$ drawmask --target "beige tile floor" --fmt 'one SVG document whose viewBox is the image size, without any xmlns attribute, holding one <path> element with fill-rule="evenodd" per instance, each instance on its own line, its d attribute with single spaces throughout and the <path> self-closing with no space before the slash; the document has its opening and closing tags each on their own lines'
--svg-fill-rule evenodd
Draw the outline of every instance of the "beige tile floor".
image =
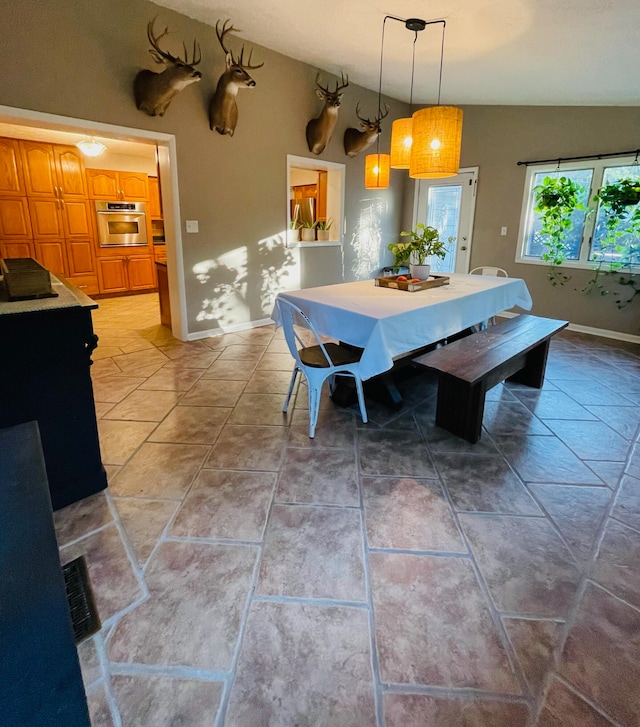
<svg viewBox="0 0 640 727">
<path fill-rule="evenodd" d="M 433 425 L 435 382 L 422 376 L 401 384 L 407 405 L 397 414 L 369 401 L 370 424 L 363 425 L 356 411 L 339 409 L 325 396 L 315 440 L 309 440 L 304 386 L 288 416 L 281 412 L 292 363 L 280 335 L 270 327 L 185 344 L 158 325 L 155 295 L 101 301 L 93 319 L 100 341 L 92 368 L 103 460 L 110 476 L 108 490 L 55 513 L 62 562 L 85 553 L 102 622 L 102 631 L 80 645 L 79 652 L 94 727 L 308 727 L 460 727 L 630 727 L 640 725 L 640 347 L 566 332 L 554 340 L 543 390 L 501 385 L 490 392 L 481 442 L 472 446 L 447 434 Z"/>
</svg>

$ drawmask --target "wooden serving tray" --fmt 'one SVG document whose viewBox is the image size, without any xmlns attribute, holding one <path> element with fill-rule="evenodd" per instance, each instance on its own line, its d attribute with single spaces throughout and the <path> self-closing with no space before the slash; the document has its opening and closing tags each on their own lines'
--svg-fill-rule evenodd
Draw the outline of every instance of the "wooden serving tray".
<svg viewBox="0 0 640 727">
<path fill-rule="evenodd" d="M 412 283 L 408 281 L 398 281 L 398 276 L 379 277 L 375 279 L 375 286 L 384 287 L 406 291 L 413 292 L 446 285 L 450 283 L 450 277 L 443 275 L 430 275 L 426 280 L 422 280 L 417 283 Z"/>
</svg>

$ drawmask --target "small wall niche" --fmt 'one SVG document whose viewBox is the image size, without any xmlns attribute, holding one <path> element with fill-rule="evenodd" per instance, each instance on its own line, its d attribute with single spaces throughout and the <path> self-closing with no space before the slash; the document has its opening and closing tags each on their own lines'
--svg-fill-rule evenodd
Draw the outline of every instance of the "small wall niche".
<svg viewBox="0 0 640 727">
<path fill-rule="evenodd" d="M 331 221 L 331 225 L 325 236 L 325 240 L 318 239 L 305 241 L 298 241 L 289 233 L 288 246 L 303 245 L 341 245 L 344 226 L 344 203 L 345 165 L 316 159 L 287 155 L 287 230 L 291 233 L 293 220 L 306 226 Z"/>
</svg>

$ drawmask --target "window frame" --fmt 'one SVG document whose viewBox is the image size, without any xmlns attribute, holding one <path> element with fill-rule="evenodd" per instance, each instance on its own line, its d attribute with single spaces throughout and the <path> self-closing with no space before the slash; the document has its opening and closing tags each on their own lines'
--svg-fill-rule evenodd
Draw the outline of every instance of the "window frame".
<svg viewBox="0 0 640 727">
<path fill-rule="evenodd" d="M 533 191 L 536 175 L 541 173 L 551 175 L 555 173 L 561 176 L 567 172 L 584 169 L 592 169 L 593 173 L 585 210 L 585 222 L 581 239 L 578 259 L 565 259 L 560 267 L 592 270 L 605 262 L 590 260 L 592 241 L 599 204 L 592 199 L 601 187 L 606 167 L 631 166 L 638 161 L 634 154 L 623 157 L 605 157 L 573 161 L 532 164 L 527 165 L 516 252 L 515 262 L 523 264 L 549 266 L 550 263 L 536 256 L 525 255 L 526 236 L 534 213 L 534 203 Z M 633 273 L 640 272 L 640 265 L 625 269 Z"/>
</svg>

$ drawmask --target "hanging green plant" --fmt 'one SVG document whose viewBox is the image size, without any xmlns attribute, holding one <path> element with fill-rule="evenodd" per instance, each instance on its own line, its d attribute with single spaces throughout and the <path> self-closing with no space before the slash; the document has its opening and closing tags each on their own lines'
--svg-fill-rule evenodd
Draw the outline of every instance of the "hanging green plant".
<svg viewBox="0 0 640 727">
<path fill-rule="evenodd" d="M 549 279 L 553 285 L 562 284 L 568 281 L 569 277 L 557 270 L 566 258 L 566 241 L 569 233 L 573 227 L 572 215 L 574 211 L 584 209 L 584 205 L 578 201 L 585 188 L 565 176 L 557 177 L 546 176 L 541 183 L 534 188 L 535 198 L 535 212 L 540 215 L 542 226 L 540 233 L 543 238 L 544 251 L 540 257 L 550 264 Z"/>
<path fill-rule="evenodd" d="M 594 197 L 594 202 L 598 203 L 603 214 L 606 233 L 599 251 L 593 255 L 592 261 L 596 263 L 593 275 L 582 291 L 588 293 L 594 289 L 598 290 L 600 295 L 606 295 L 612 292 L 603 281 L 609 279 L 618 286 L 630 286 L 631 296 L 626 298 L 619 293 L 616 302 L 618 308 L 623 308 L 640 293 L 637 277 L 631 274 L 632 269 L 640 264 L 640 179 L 626 178 L 604 185 Z M 629 276 L 609 277 L 621 269 L 629 270 Z"/>
</svg>

